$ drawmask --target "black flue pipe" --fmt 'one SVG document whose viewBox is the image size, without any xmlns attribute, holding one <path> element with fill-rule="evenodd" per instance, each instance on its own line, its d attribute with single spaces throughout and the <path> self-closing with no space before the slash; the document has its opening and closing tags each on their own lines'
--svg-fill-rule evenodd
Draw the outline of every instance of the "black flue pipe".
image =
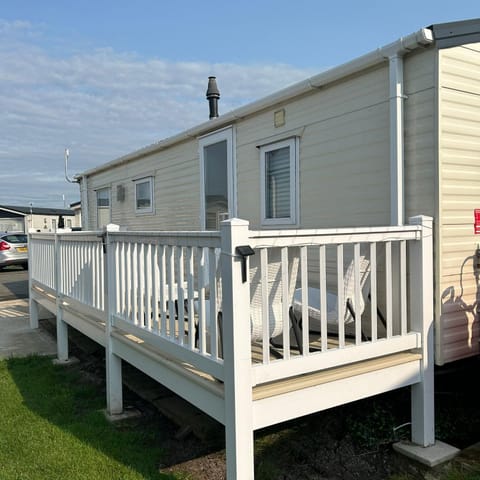
<svg viewBox="0 0 480 480">
<path fill-rule="evenodd" d="M 220 93 L 216 81 L 216 77 L 210 76 L 208 79 L 208 86 L 206 94 L 206 97 L 209 102 L 209 118 L 211 119 L 219 117 L 218 110 L 218 101 L 220 97 Z"/>
</svg>

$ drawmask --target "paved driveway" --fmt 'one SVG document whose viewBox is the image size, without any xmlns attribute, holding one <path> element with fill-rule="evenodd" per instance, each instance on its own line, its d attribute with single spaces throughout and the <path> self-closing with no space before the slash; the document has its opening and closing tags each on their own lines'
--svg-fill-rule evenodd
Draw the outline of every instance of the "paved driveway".
<svg viewBox="0 0 480 480">
<path fill-rule="evenodd" d="M 13 300 L 23 298 L 28 298 L 28 270 L 24 270 L 20 267 L 14 266 L 10 266 L 0 270 L 0 302 L 9 300 Z"/>
<path fill-rule="evenodd" d="M 54 338 L 41 328 L 34 330 L 30 329 L 29 320 L 28 289 L 28 271 L 13 266 L 0 270 L 0 359 L 15 356 L 23 356 L 32 354 L 49 355 L 56 355 L 56 344 Z"/>
</svg>

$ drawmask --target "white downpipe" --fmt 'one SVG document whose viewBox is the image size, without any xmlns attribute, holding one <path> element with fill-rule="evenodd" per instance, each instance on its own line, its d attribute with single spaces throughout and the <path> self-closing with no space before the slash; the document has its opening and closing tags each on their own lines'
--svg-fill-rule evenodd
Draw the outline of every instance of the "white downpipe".
<svg viewBox="0 0 480 480">
<path fill-rule="evenodd" d="M 77 178 L 80 186 L 81 212 L 82 230 L 86 230 L 90 229 L 89 220 L 89 216 L 88 193 L 88 188 L 87 181 L 88 177 L 86 175 L 82 175 Z"/>
<path fill-rule="evenodd" d="M 433 33 L 430 29 L 422 29 L 414 33 L 382 48 L 383 53 L 389 62 L 389 87 L 390 109 L 390 155 L 391 177 L 391 225 L 400 226 L 404 224 L 405 206 L 404 181 L 404 88 L 403 55 L 421 46 L 427 46 L 434 42 Z"/>
<path fill-rule="evenodd" d="M 404 116 L 403 107 L 404 99 L 403 86 L 404 82 L 403 73 L 403 56 L 398 52 L 389 57 L 390 108 L 390 151 L 391 191 L 391 225 L 396 225 L 400 226 L 404 224 Z"/>
</svg>

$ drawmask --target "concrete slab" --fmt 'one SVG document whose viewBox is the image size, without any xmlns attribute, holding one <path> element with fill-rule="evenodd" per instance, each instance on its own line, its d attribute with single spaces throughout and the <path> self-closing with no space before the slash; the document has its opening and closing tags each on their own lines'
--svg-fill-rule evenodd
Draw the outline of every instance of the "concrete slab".
<svg viewBox="0 0 480 480">
<path fill-rule="evenodd" d="M 393 444 L 394 450 L 429 467 L 434 467 L 452 459 L 460 452 L 460 450 L 443 442 L 437 440 L 433 446 L 427 447 L 422 447 L 413 443 L 404 441 Z"/>
<path fill-rule="evenodd" d="M 130 420 L 141 417 L 142 413 L 138 409 L 126 407 L 122 413 L 110 415 L 106 410 L 103 410 L 105 416 L 109 422 L 113 423 Z"/>
<path fill-rule="evenodd" d="M 29 313 L 28 298 L 8 301 L 0 302 L 0 358 L 19 357 L 35 354 L 52 356 L 56 355 L 56 343 L 53 337 L 42 329 L 31 330 L 29 323 Z"/>
<path fill-rule="evenodd" d="M 57 358 L 53 359 L 52 362 L 55 365 L 64 366 L 68 366 L 77 364 L 80 362 L 78 358 L 72 356 L 65 360 L 60 360 Z"/>
</svg>

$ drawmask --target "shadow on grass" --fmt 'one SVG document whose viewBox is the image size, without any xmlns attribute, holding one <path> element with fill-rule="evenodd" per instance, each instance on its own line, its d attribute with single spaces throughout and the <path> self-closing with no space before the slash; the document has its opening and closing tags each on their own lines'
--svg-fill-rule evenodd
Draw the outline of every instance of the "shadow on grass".
<svg viewBox="0 0 480 480">
<path fill-rule="evenodd" d="M 7 360 L 7 369 L 21 395 L 23 403 L 29 410 L 49 423 L 72 435 L 83 443 L 139 474 L 145 479 L 153 480 L 180 478 L 158 472 L 165 453 L 164 443 L 171 432 L 165 430 L 165 426 L 155 422 L 147 423 L 144 419 L 134 423 L 128 422 L 112 425 L 104 418 L 105 399 L 104 392 L 86 381 L 75 367 L 54 366 L 49 358 L 32 356 L 24 358 Z M 73 446 L 72 451 L 66 451 L 61 455 L 74 456 L 79 454 Z"/>
</svg>

